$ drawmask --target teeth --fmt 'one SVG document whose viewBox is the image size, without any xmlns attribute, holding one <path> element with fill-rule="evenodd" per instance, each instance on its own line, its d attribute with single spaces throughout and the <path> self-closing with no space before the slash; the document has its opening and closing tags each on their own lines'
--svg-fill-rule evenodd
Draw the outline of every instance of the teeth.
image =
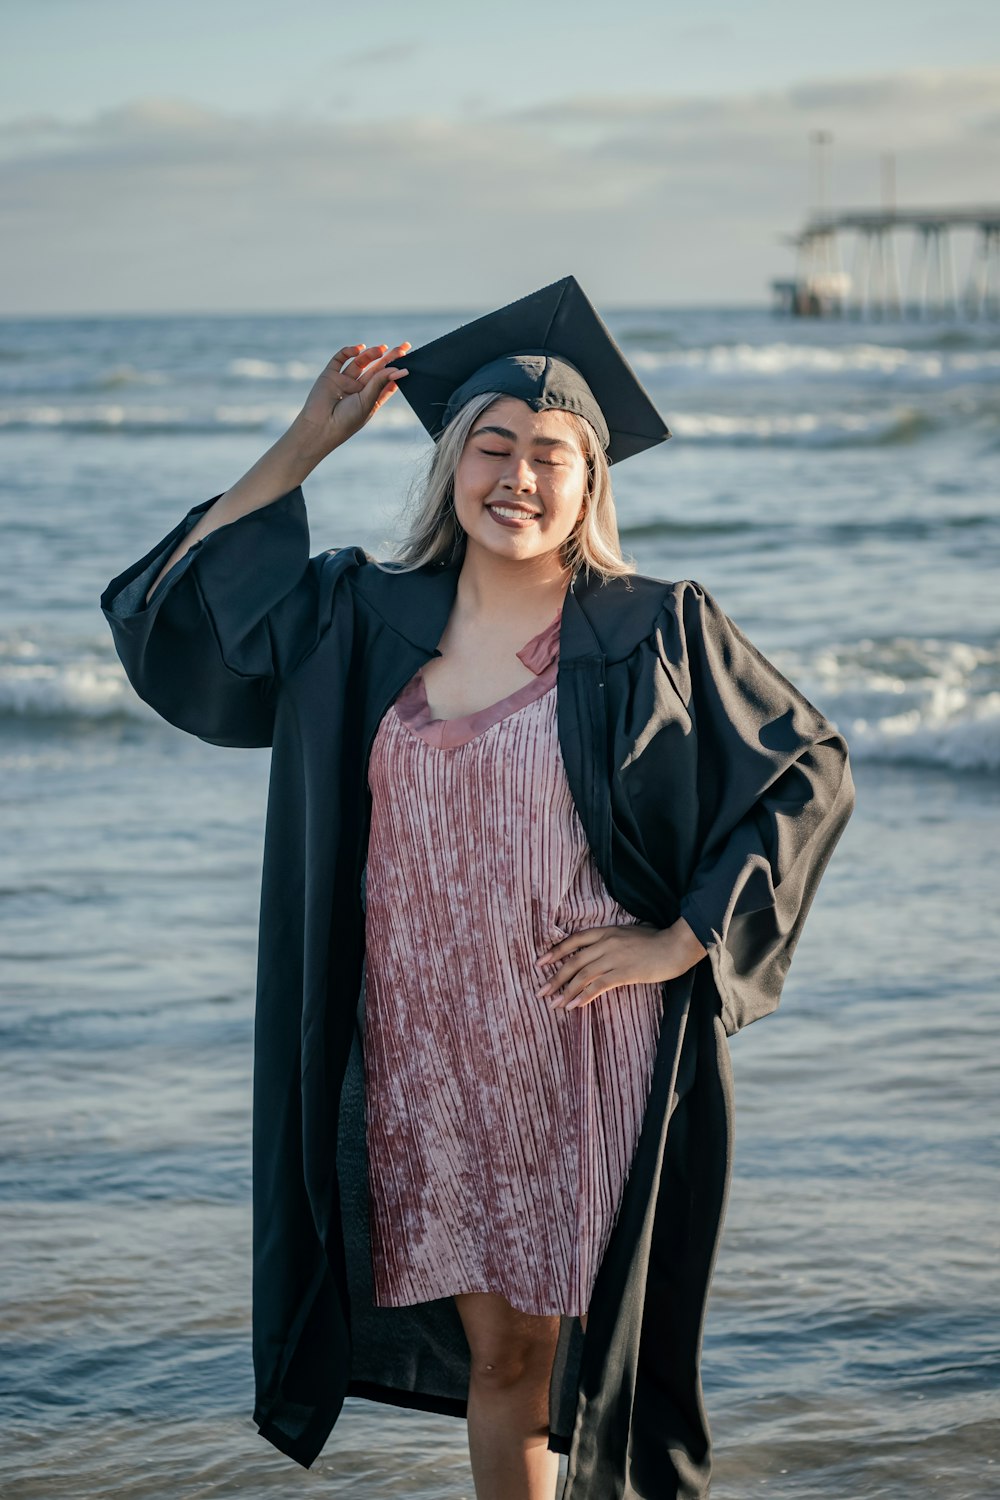
<svg viewBox="0 0 1000 1500">
<path fill-rule="evenodd" d="M 492 512 L 499 515 L 516 519 L 521 518 L 534 518 L 533 514 L 520 509 L 511 508 L 499 506 L 489 506 Z"/>
</svg>

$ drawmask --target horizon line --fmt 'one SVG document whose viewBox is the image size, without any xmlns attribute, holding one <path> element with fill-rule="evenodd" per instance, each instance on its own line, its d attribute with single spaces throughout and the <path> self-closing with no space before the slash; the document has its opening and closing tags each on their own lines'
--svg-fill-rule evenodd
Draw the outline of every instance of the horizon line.
<svg viewBox="0 0 1000 1500">
<path fill-rule="evenodd" d="M 88 311 L 40 311 L 18 312 L 0 310 L 0 322 L 17 322 L 63 320 L 187 318 L 306 317 L 356 316 L 370 314 L 381 316 L 415 315 L 422 316 L 453 316 L 464 313 L 477 316 L 491 308 L 456 304 L 447 306 L 419 307 L 400 305 L 394 307 L 373 305 L 325 309 L 311 308 L 207 309 L 187 308 L 148 310 L 135 309 Z M 660 311 L 664 312 L 769 310 L 772 305 L 768 301 L 663 303 L 649 301 L 624 304 L 601 304 L 607 312 Z"/>
</svg>

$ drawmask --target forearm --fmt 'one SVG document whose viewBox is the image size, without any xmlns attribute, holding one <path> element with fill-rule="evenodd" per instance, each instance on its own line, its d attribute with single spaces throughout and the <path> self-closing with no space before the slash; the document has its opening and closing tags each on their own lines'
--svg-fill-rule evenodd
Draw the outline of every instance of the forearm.
<svg viewBox="0 0 1000 1500">
<path fill-rule="evenodd" d="M 317 456 L 295 422 L 258 460 L 254 465 L 208 508 L 166 561 L 146 595 L 147 603 L 160 580 L 196 542 L 218 528 L 271 503 L 303 483 L 324 455 Z"/>
</svg>

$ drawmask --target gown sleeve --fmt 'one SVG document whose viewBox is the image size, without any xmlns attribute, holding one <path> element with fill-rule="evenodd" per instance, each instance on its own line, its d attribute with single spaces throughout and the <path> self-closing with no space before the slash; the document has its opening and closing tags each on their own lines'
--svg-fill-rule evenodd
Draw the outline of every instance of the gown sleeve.
<svg viewBox="0 0 1000 1500">
<path fill-rule="evenodd" d="M 678 612 L 682 625 L 680 663 L 689 693 L 689 710 L 697 740 L 700 839 L 697 861 L 681 904 L 681 914 L 707 948 L 728 1035 L 777 1007 L 787 970 L 824 870 L 854 808 L 855 794 L 846 739 L 745 636 L 705 588 L 688 580 Z"/>
<path fill-rule="evenodd" d="M 270 503 L 223 525 L 197 541 L 161 580 L 147 604 L 146 593 L 169 555 L 218 496 L 195 506 L 153 549 L 109 583 L 100 601 L 124 669 L 137 694 L 168 722 L 215 745 L 253 748 L 272 744 L 275 693 L 280 677 L 292 669 L 315 635 L 315 573 L 310 567 L 308 521 L 301 486 Z"/>
</svg>

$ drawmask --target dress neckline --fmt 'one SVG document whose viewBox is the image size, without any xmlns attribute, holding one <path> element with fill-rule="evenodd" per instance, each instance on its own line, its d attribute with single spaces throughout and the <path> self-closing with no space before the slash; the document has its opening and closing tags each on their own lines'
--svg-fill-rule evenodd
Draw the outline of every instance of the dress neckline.
<svg viewBox="0 0 1000 1500">
<path fill-rule="evenodd" d="M 417 671 L 394 701 L 394 709 L 400 721 L 417 736 L 437 749 L 454 749 L 478 737 L 492 726 L 542 697 L 556 685 L 562 610 L 562 604 L 552 620 L 514 654 L 535 674 L 534 679 L 494 703 L 472 713 L 445 719 L 433 717 L 428 703 L 422 669 Z"/>
</svg>

